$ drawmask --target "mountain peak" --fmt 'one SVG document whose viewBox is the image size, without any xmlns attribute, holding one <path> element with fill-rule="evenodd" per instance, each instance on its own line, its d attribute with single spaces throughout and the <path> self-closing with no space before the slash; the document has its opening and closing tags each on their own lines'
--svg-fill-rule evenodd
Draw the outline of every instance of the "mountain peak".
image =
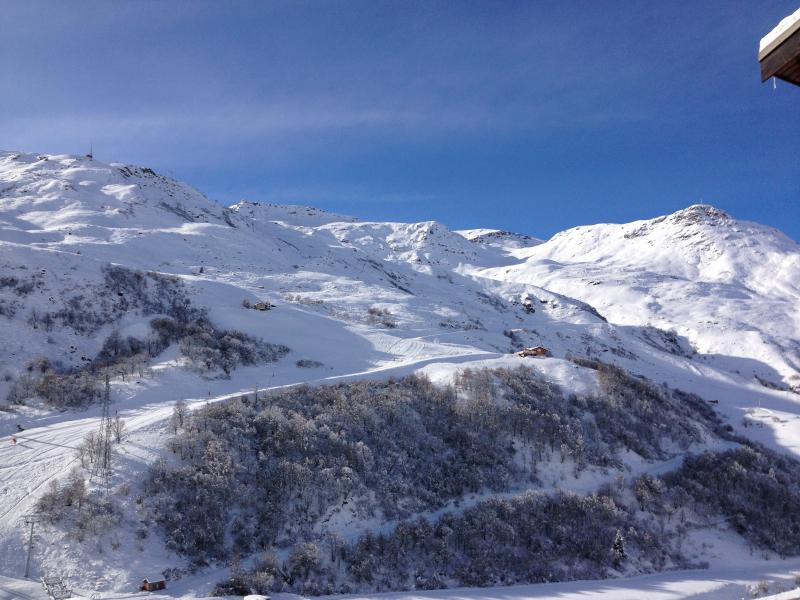
<svg viewBox="0 0 800 600">
<path fill-rule="evenodd" d="M 700 223 L 704 223 L 712 225 L 718 225 L 723 223 L 733 221 L 732 217 L 722 210 L 710 205 L 704 204 L 695 204 L 669 215 L 668 220 L 674 223 L 689 225 Z"/>
<path fill-rule="evenodd" d="M 224 223 L 226 213 L 221 207 L 187 184 L 157 173 L 151 168 L 115 163 L 107 163 L 85 157 L 66 155 L 29 154 L 17 152 L 0 152 L 0 225 L 6 225 L 6 231 L 15 230 L 14 236 L 31 235 L 44 230 L 62 233 L 81 231 L 85 235 L 108 237 L 117 229 L 151 229 L 186 223 Z"/>
<path fill-rule="evenodd" d="M 484 228 L 468 229 L 454 231 L 476 245 L 491 247 L 505 251 L 510 251 L 522 248 L 532 247 L 542 243 L 542 240 L 523 234 L 514 232 L 495 229 Z"/>
</svg>

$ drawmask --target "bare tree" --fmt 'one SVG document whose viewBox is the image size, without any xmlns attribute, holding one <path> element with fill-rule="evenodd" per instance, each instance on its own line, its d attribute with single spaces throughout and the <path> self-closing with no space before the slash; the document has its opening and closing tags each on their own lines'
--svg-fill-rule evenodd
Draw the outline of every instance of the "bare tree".
<svg viewBox="0 0 800 600">
<path fill-rule="evenodd" d="M 121 443 L 125 436 L 125 422 L 121 418 L 117 412 L 114 419 L 112 423 L 112 430 L 116 443 Z"/>
<path fill-rule="evenodd" d="M 171 429 L 176 432 L 184 427 L 188 411 L 185 400 L 181 399 L 175 403 L 172 416 L 170 422 Z"/>
</svg>

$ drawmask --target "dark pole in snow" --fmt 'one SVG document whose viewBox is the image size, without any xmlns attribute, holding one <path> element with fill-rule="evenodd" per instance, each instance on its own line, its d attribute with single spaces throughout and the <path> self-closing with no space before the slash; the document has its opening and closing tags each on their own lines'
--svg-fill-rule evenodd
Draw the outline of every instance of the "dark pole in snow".
<svg viewBox="0 0 800 600">
<path fill-rule="evenodd" d="M 33 541 L 34 525 L 39 521 L 39 517 L 36 515 L 25 515 L 25 524 L 30 525 L 29 540 L 26 564 L 24 576 L 25 580 L 29 578 L 31 555 L 32 557 Z"/>
</svg>

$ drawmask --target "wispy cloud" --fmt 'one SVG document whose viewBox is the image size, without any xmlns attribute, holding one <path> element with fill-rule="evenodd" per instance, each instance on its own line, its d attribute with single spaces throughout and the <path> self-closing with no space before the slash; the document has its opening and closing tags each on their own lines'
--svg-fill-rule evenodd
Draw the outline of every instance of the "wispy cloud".
<svg viewBox="0 0 800 600">
<path fill-rule="evenodd" d="M 0 85 L 17 93 L 0 97 L 0 127 L 4 145 L 27 148 L 63 148 L 91 138 L 116 149 L 130 148 L 120 156 L 137 155 L 139 147 L 172 154 L 179 164 L 182 148 L 226 147 L 259 143 L 278 160 L 290 160 L 289 153 L 304 158 L 315 151 L 354 152 L 377 139 L 423 143 L 453 136 L 490 135 L 600 127 L 648 116 L 641 106 L 615 111 L 604 98 L 609 88 L 598 57 L 581 53 L 582 70 L 563 69 L 563 62 L 579 58 L 570 47 L 572 36 L 591 39 L 591 23 L 572 21 L 568 33 L 546 24 L 560 21 L 558 13 L 511 6 L 495 14 L 483 9 L 446 10 L 446 4 L 409 9 L 387 3 L 385 12 L 366 10 L 342 11 L 328 3 L 273 5 L 263 11 L 245 3 L 232 3 L 230 11 L 221 11 L 210 2 L 164 11 L 159 3 L 145 3 L 141 11 L 125 3 L 120 10 L 97 10 L 90 22 L 80 22 L 89 5 L 44 10 L 38 3 L 16 15 L 18 24 L 0 44 L 5 56 Z M 44 28 L 49 44 L 31 46 L 22 40 Z M 39 30 L 31 25 L 43 20 Z"/>
<path fill-rule="evenodd" d="M 440 103 L 428 97 L 388 98 L 372 104 L 347 98 L 333 98 L 254 105 L 198 106 L 187 112 L 159 106 L 135 111 L 80 113 L 55 111 L 48 114 L 0 115 L 2 142 L 7 148 L 32 150 L 81 148 L 91 138 L 101 147 L 119 149 L 121 158 L 132 153 L 123 151 L 127 147 L 136 153 L 147 148 L 154 159 L 159 160 L 165 154 L 172 155 L 170 162 L 175 166 L 204 160 L 202 154 L 180 155 L 183 150 L 216 147 L 222 152 L 237 147 L 251 149 L 256 146 L 277 160 L 305 159 L 309 153 L 321 151 L 346 152 L 357 151 L 362 144 L 381 141 L 422 143 L 439 141 L 444 137 L 487 136 L 600 128 L 645 117 L 639 114 L 613 112 L 602 106 L 576 107 L 573 118 L 562 120 L 563 101 L 547 100 L 513 108 L 488 105 L 483 102 Z"/>
</svg>

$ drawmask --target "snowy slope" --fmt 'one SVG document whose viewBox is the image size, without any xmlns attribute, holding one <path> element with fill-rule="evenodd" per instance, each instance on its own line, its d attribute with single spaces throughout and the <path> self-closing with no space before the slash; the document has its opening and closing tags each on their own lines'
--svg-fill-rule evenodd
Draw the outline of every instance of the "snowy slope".
<svg viewBox="0 0 800 600">
<path fill-rule="evenodd" d="M 362 223 L 313 209 L 241 203 L 228 209 L 213 203 L 193 189 L 145 169 L 100 163 L 86 159 L 54 156 L 42 161 L 35 156 L 6 153 L 0 159 L 0 238 L 3 274 L 34 286 L 30 292 L 21 295 L 18 284 L 0 290 L 9 315 L 2 323 L 11 338 L 27 342 L 0 350 L 0 370 L 12 374 L 31 357 L 43 354 L 63 359 L 61 348 L 72 349 L 66 360 L 78 365 L 81 356 L 91 356 L 113 328 L 135 327 L 135 323 L 110 323 L 88 337 L 65 327 L 30 330 L 31 312 L 60 309 L 68 300 L 101 283 L 101 267 L 108 263 L 179 276 L 190 285 L 199 305 L 209 308 L 214 321 L 287 344 L 299 355 L 320 332 L 319 319 L 347 338 L 352 327 L 360 329 L 356 337 L 371 350 L 355 354 L 363 367 L 399 359 L 476 351 L 507 351 L 508 341 L 501 332 L 510 328 L 538 327 L 549 310 L 560 319 L 601 322 L 580 304 L 566 300 L 530 316 L 517 304 L 528 290 L 546 299 L 553 296 L 532 286 L 517 286 L 498 299 L 492 292 L 494 281 L 476 281 L 460 272 L 507 262 L 499 251 L 475 245 L 437 223 Z M 291 337 L 278 331 L 284 321 L 308 320 L 313 335 Z M 370 327 L 368 309 L 374 305 L 391 313 L 396 332 L 384 326 Z M 267 316 L 240 309 L 244 299 L 272 301 L 280 310 Z M 144 320 L 128 314 L 126 321 Z M 92 303 L 88 294 L 80 303 Z"/>
<path fill-rule="evenodd" d="M 666 217 L 624 225 L 600 225 L 569 230 L 544 243 L 527 236 L 491 230 L 451 231 L 440 223 L 373 223 L 312 208 L 245 202 L 223 208 L 189 186 L 140 167 L 103 163 L 85 158 L 1 152 L 0 157 L 0 334 L 0 403 L 29 360 L 42 354 L 76 368 L 95 356 L 112 331 L 143 336 L 153 315 L 135 306 L 82 331 L 60 321 L 45 327 L 34 316 L 71 308 L 83 314 L 113 309 L 121 299 L 98 300 L 104 288 L 103 269 L 108 263 L 178 277 L 195 306 L 205 308 L 214 324 L 288 346 L 291 353 L 274 363 L 203 376 L 188 370 L 175 346 L 156 358 L 145 376 L 112 380 L 114 407 L 126 421 L 130 437 L 122 448 L 126 477 L 133 478 L 162 453 L 165 426 L 175 400 L 187 399 L 197 405 L 254 389 L 293 384 L 394 376 L 423 369 L 437 381 L 448 382 L 461 366 L 511 366 L 525 362 L 508 353 L 524 345 L 545 345 L 554 357 L 533 362 L 537 369 L 569 390 L 591 389 L 594 374 L 565 360 L 567 354 L 598 357 L 648 377 L 720 401 L 719 410 L 739 429 L 744 417 L 765 426 L 743 430 L 770 446 L 800 454 L 800 397 L 778 387 L 798 384 L 800 255 L 796 244 L 775 230 L 736 220 L 710 207 L 694 207 Z M 24 560 L 24 540 L 18 523 L 51 481 L 64 476 L 75 462 L 74 447 L 97 426 L 99 409 L 59 412 L 35 404 L 0 414 L 0 471 L 0 575 L 19 576 Z M 181 561 L 149 537 L 145 559 L 107 550 L 103 557 L 62 540 L 53 528 L 42 533 L 45 544 L 37 557 L 39 572 L 59 568 L 71 576 L 97 582 L 97 589 L 129 589 L 141 571 Z M 277 307 L 267 313 L 242 308 L 242 300 L 271 302 Z M 15 447 L 7 443 L 18 422 L 26 427 Z M 310 369 L 296 365 L 300 359 L 316 361 Z"/>
<path fill-rule="evenodd" d="M 530 247 L 540 244 L 542 240 L 523 234 L 493 229 L 481 228 L 475 229 L 457 230 L 456 232 L 477 245 L 496 248 L 507 253 L 513 250 Z"/>
<path fill-rule="evenodd" d="M 702 362 L 750 378 L 758 377 L 767 385 L 800 388 L 800 264 L 800 246 L 779 231 L 753 223 L 738 221 L 714 207 L 696 205 L 668 216 L 621 225 L 610 224 L 579 227 L 558 234 L 544 244 L 515 252 L 519 262 L 512 266 L 481 270 L 480 275 L 502 280 L 538 285 L 587 302 L 612 322 L 627 326 L 652 326 L 672 330 L 689 341 Z"/>
</svg>

